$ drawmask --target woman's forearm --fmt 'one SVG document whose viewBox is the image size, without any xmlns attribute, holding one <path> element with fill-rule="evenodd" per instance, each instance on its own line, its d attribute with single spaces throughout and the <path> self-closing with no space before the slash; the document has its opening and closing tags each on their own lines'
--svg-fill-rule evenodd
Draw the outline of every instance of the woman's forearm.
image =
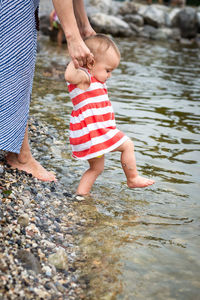
<svg viewBox="0 0 200 300">
<path fill-rule="evenodd" d="M 88 36 L 93 34 L 91 28 L 87 27 L 87 32 L 85 35 L 86 29 L 84 33 L 80 33 L 76 19 L 75 12 L 78 13 L 77 17 L 83 22 L 87 22 L 87 17 L 85 12 L 84 5 L 83 1 L 79 0 L 75 0 L 75 8 L 74 5 L 73 0 L 52 0 L 57 14 L 63 29 L 67 42 L 69 54 L 73 61 L 75 67 L 77 68 L 84 65 L 88 62 L 93 61 L 93 55 L 88 48 L 84 42 L 81 36 Z M 81 5 L 78 7 L 78 3 Z"/>
<path fill-rule="evenodd" d="M 74 11 L 77 23 L 79 27 L 80 28 L 85 26 L 88 25 L 89 22 L 88 19 L 85 9 L 84 2 L 84 0 L 73 0 L 73 3 Z"/>
<path fill-rule="evenodd" d="M 73 4 L 73 0 L 53 0 L 53 3 L 57 14 L 60 21 L 65 35 L 67 40 L 74 39 L 81 39 L 80 33 L 78 27 L 75 16 L 74 11 Z"/>
<path fill-rule="evenodd" d="M 74 11 L 78 27 L 79 27 L 80 35 L 81 33 L 82 38 L 85 38 L 89 36 L 94 35 L 96 34 L 92 27 L 91 26 L 87 16 L 84 4 L 84 0 L 73 0 Z"/>
</svg>

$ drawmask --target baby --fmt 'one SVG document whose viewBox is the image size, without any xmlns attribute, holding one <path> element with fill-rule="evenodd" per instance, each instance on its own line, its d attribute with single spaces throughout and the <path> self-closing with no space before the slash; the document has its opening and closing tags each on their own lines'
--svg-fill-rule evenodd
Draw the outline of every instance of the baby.
<svg viewBox="0 0 200 300">
<path fill-rule="evenodd" d="M 69 63 L 65 72 L 65 79 L 68 84 L 69 95 L 73 104 L 73 110 L 70 119 L 70 143 L 72 147 L 73 157 L 83 160 L 88 160 L 89 168 L 83 175 L 77 189 L 76 194 L 81 195 L 87 195 L 90 191 L 96 179 L 104 169 L 104 154 L 115 151 L 121 152 L 121 164 L 127 179 L 127 184 L 129 188 L 142 188 L 153 184 L 154 180 L 149 179 L 139 176 L 137 170 L 133 142 L 122 132 L 116 128 L 115 119 L 113 109 L 107 93 L 106 82 L 111 76 L 112 71 L 119 65 L 120 59 L 120 53 L 115 43 L 105 35 L 97 34 L 86 39 L 85 42 L 87 46 L 94 55 L 94 61 L 86 65 L 82 68 L 76 69 L 72 61 Z"/>
</svg>

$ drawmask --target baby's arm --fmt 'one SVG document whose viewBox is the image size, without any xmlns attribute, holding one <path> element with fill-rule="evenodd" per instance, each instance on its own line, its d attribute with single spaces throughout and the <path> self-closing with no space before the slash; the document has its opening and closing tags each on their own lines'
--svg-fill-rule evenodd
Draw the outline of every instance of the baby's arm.
<svg viewBox="0 0 200 300">
<path fill-rule="evenodd" d="M 83 89 L 87 89 L 87 88 L 90 84 L 90 79 L 86 72 L 84 70 L 80 69 L 76 69 L 72 61 L 67 65 L 67 67 L 65 73 L 65 80 L 70 83 L 78 85 L 76 86 Z"/>
</svg>

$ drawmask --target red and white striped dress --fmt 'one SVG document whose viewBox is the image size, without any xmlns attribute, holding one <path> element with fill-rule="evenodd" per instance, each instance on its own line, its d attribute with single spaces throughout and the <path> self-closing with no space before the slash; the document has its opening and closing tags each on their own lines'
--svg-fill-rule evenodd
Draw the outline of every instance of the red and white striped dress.
<svg viewBox="0 0 200 300">
<path fill-rule="evenodd" d="M 99 81 L 87 72 L 90 78 L 90 85 L 87 90 L 84 91 L 73 84 L 67 83 L 70 97 L 73 104 L 73 110 L 70 119 L 70 143 L 72 147 L 72 156 L 82 160 L 86 160 L 100 156 L 113 150 L 120 146 L 120 145 L 129 138 L 116 128 L 114 113 L 110 100 L 108 98 L 106 84 Z"/>
</svg>

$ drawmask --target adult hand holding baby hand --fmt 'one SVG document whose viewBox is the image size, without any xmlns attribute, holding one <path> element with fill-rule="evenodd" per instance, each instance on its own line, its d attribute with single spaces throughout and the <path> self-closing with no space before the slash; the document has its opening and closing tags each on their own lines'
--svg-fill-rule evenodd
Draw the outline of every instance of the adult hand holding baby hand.
<svg viewBox="0 0 200 300">
<path fill-rule="evenodd" d="M 85 66 L 95 60 L 93 55 L 85 44 L 83 40 L 82 39 L 78 40 L 68 39 L 68 50 L 74 64 L 75 68 L 77 68 Z"/>
</svg>

